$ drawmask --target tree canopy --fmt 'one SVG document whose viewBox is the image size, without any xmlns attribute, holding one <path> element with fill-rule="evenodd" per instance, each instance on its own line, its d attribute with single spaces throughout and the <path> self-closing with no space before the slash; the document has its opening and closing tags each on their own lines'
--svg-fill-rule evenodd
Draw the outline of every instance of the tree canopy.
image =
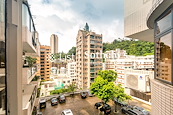
<svg viewBox="0 0 173 115">
<path fill-rule="evenodd" d="M 76 47 L 72 47 L 68 52 L 67 54 L 69 55 L 73 55 L 71 54 L 76 55 Z"/>
<path fill-rule="evenodd" d="M 122 100 L 128 99 L 129 98 L 127 94 L 124 93 L 124 88 L 121 87 L 121 85 L 116 85 L 115 82 L 117 77 L 117 73 L 115 71 L 111 70 L 103 70 L 105 71 L 100 71 L 98 74 L 98 76 L 92 84 L 90 88 L 91 89 L 91 93 L 96 95 L 96 96 L 102 100 L 106 103 L 110 100 L 113 100 L 116 96 L 116 98 L 120 98 Z"/>
<path fill-rule="evenodd" d="M 143 56 L 150 55 L 154 55 L 154 43 L 145 41 L 136 40 L 130 39 L 132 40 L 126 40 L 122 39 L 118 38 L 120 39 L 115 39 L 113 42 L 109 43 L 103 43 L 103 52 L 111 50 L 119 49 L 123 50 L 127 50 L 126 51 L 128 55 Z"/>
</svg>

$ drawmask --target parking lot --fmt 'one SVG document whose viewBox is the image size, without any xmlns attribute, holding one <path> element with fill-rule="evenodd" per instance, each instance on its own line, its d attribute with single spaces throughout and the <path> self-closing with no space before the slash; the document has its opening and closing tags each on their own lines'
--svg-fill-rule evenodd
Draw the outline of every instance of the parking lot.
<svg viewBox="0 0 173 115">
<path fill-rule="evenodd" d="M 102 113 L 98 110 L 94 108 L 94 104 L 97 102 L 98 102 L 102 101 L 96 97 L 88 97 L 85 99 L 80 99 L 82 98 L 78 95 L 77 96 L 76 94 L 74 98 L 70 97 L 67 97 L 66 103 L 59 104 L 55 106 L 51 106 L 51 103 L 48 101 L 46 105 L 48 106 L 46 108 L 41 110 L 43 113 L 43 115 L 61 115 L 61 112 L 65 109 L 71 109 L 74 115 L 103 115 L 103 113 Z M 114 103 L 112 102 L 107 103 L 112 106 L 112 111 L 110 115 L 123 115 L 119 112 L 120 113 L 115 113 L 113 112 L 115 107 L 114 108 Z M 131 103 L 139 106 L 139 102 L 135 101 L 131 101 L 130 103 L 131 105 Z M 143 105 L 145 109 L 149 110 L 151 108 L 145 108 L 148 107 L 147 105 L 143 104 L 141 105 Z"/>
</svg>

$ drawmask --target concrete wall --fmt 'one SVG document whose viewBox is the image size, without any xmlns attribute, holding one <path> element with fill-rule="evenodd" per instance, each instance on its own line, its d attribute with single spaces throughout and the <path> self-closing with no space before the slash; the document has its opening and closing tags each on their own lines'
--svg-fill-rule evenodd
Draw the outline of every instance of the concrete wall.
<svg viewBox="0 0 173 115">
<path fill-rule="evenodd" d="M 148 29 L 147 25 L 146 24 L 146 18 L 152 6 L 152 0 L 126 0 L 125 3 L 125 12 L 124 16 L 125 16 L 124 26 L 124 30 L 125 36 L 137 39 L 148 41 L 154 41 L 153 36 L 153 31 Z"/>
<path fill-rule="evenodd" d="M 151 99 L 152 107 L 152 115 L 173 115 L 173 95 L 172 97 L 173 93 L 173 86 L 165 84 L 162 83 L 164 82 L 160 82 L 157 80 L 152 80 L 152 84 L 150 85 L 152 85 L 151 89 L 152 93 Z"/>
</svg>

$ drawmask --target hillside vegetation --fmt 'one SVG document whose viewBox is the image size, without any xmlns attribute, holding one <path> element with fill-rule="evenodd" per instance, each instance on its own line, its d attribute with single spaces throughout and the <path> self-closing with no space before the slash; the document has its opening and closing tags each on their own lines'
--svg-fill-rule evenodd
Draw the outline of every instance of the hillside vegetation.
<svg viewBox="0 0 173 115">
<path fill-rule="evenodd" d="M 150 42 L 142 41 L 136 41 L 132 39 L 130 40 L 119 39 L 115 39 L 113 42 L 109 43 L 103 43 L 103 52 L 111 50 L 119 49 L 123 50 L 127 50 L 126 51 L 128 55 L 143 56 L 150 55 L 154 55 L 154 43 Z"/>
</svg>

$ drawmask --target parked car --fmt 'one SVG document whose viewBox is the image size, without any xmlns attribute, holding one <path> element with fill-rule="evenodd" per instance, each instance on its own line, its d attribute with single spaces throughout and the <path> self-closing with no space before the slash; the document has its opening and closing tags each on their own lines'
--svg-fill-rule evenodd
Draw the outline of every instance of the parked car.
<svg viewBox="0 0 173 115">
<path fill-rule="evenodd" d="M 73 115 L 72 111 L 69 109 L 65 109 L 67 110 L 63 110 L 61 114 L 62 115 Z"/>
<path fill-rule="evenodd" d="M 47 100 L 44 99 L 40 100 L 39 104 L 40 108 L 41 109 L 46 108 L 46 101 Z"/>
<path fill-rule="evenodd" d="M 87 98 L 87 92 L 82 92 L 80 93 L 81 95 L 82 100 L 83 99 Z"/>
<path fill-rule="evenodd" d="M 129 115 L 150 115 L 149 111 L 147 111 L 144 109 L 140 107 L 136 106 L 125 106 L 127 107 L 122 107 L 121 109 L 122 113 Z"/>
<path fill-rule="evenodd" d="M 96 102 L 98 103 L 94 103 L 96 104 L 94 105 L 96 109 L 99 109 L 102 105 L 103 107 L 104 102 Z"/>
<path fill-rule="evenodd" d="M 99 111 L 103 112 L 105 112 L 103 113 L 107 115 L 111 113 L 111 106 L 103 102 L 99 102 L 95 104 L 95 108 L 101 110 Z"/>
<path fill-rule="evenodd" d="M 61 103 L 65 103 L 66 101 L 66 99 L 65 95 L 59 95 L 61 96 L 57 96 L 59 97 L 57 98 L 60 104 Z"/>
<path fill-rule="evenodd" d="M 51 102 L 52 107 L 53 105 L 57 105 L 58 103 L 58 102 L 57 98 L 53 98 L 52 97 Z"/>
<path fill-rule="evenodd" d="M 136 109 L 140 111 L 145 115 L 150 115 L 150 112 L 141 107 L 135 106 L 133 106 L 133 109 Z"/>
<path fill-rule="evenodd" d="M 42 112 L 38 112 L 37 115 L 43 115 L 43 113 Z"/>
<path fill-rule="evenodd" d="M 128 106 L 128 103 L 126 101 L 122 101 L 116 98 L 114 98 L 114 103 L 120 106 Z"/>
</svg>

